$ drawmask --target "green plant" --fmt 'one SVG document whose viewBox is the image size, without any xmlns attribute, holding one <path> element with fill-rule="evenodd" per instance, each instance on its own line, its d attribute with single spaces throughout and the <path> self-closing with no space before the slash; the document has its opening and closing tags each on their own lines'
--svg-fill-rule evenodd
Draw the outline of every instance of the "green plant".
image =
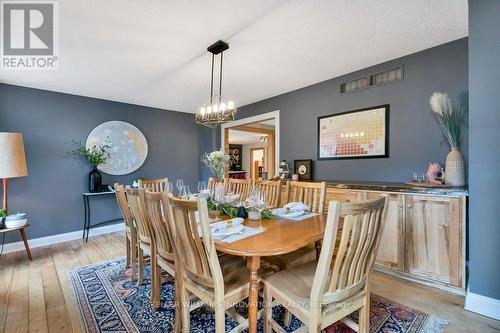
<svg viewBox="0 0 500 333">
<path fill-rule="evenodd" d="M 464 119 L 464 108 L 461 104 L 454 108 L 447 94 L 435 92 L 430 99 L 431 108 L 437 118 L 443 132 L 448 142 L 452 148 L 458 149 L 460 145 L 462 124 Z"/>
<path fill-rule="evenodd" d="M 72 142 L 75 147 L 71 152 L 74 156 L 78 157 L 82 157 L 96 167 L 105 163 L 111 156 L 110 152 L 111 148 L 111 143 L 107 137 L 102 144 L 97 144 L 94 140 L 87 149 L 80 141 L 73 140 Z"/>
<path fill-rule="evenodd" d="M 237 217 L 238 209 L 237 207 L 227 204 L 220 204 L 217 209 L 217 205 L 216 204 L 213 200 L 209 199 L 208 201 L 207 199 L 207 207 L 209 210 L 218 210 L 220 214 L 229 216 L 231 218 Z M 271 219 L 277 217 L 271 213 L 268 209 L 264 209 L 261 213 L 261 217 L 264 219 Z M 245 210 L 248 211 L 248 209 Z"/>
<path fill-rule="evenodd" d="M 6 210 L 2 208 L 0 208 L 0 217 L 6 217 Z"/>
</svg>

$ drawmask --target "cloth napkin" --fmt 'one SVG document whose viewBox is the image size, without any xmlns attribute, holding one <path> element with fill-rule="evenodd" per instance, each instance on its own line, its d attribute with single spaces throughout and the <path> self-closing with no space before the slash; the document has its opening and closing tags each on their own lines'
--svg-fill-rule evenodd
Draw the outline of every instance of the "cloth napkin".
<svg viewBox="0 0 500 333">
<path fill-rule="evenodd" d="M 287 208 L 291 210 L 304 210 L 306 211 L 310 209 L 311 208 L 307 205 L 301 202 L 292 202 L 285 205 L 284 208 Z"/>
<path fill-rule="evenodd" d="M 235 234 L 221 239 L 219 238 L 213 238 L 219 240 L 226 243 L 230 243 L 244 239 L 258 234 L 263 232 L 265 230 L 263 229 L 255 228 L 244 226 L 244 228 L 243 233 L 239 234 Z"/>
<path fill-rule="evenodd" d="M 312 217 L 319 215 L 318 213 L 306 213 L 302 215 L 297 217 L 285 217 L 286 219 L 295 221 L 299 221 Z"/>
</svg>

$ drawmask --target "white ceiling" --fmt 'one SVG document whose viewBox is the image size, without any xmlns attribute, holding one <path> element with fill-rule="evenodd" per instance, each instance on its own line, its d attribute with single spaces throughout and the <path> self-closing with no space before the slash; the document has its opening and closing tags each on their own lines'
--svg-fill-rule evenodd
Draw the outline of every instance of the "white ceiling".
<svg viewBox="0 0 500 333">
<path fill-rule="evenodd" d="M 224 58 L 224 94 L 241 106 L 421 50 L 467 36 L 467 0 L 314 0 L 207 0 L 203 1 L 119 0 L 60 0 L 60 66 L 58 71 L 0 71 L 0 82 L 186 112 L 195 112 L 209 95 L 210 55 L 206 51 L 207 46 L 219 39 L 227 41 L 231 45 Z"/>
<path fill-rule="evenodd" d="M 247 132 L 234 130 L 230 130 L 229 133 L 229 139 L 228 139 L 230 144 L 252 144 L 259 143 L 260 141 L 260 137 L 265 135 L 263 134 L 255 133 L 251 132 Z"/>
</svg>

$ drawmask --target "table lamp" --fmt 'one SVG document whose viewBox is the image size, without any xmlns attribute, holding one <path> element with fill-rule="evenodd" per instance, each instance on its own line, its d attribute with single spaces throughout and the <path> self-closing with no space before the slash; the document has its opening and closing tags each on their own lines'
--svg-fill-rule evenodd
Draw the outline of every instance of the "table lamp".
<svg viewBox="0 0 500 333">
<path fill-rule="evenodd" d="M 28 175 L 23 141 L 23 133 L 18 133 L 0 132 L 0 178 L 3 178 L 3 208 L 7 214 L 7 179 L 10 178 L 26 176 Z"/>
</svg>

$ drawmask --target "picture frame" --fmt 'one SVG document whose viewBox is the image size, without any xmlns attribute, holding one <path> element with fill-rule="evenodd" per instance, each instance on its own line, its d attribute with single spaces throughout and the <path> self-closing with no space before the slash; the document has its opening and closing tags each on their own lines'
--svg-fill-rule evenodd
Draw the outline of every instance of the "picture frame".
<svg viewBox="0 0 500 333">
<path fill-rule="evenodd" d="M 365 159 L 374 158 L 389 158 L 389 118 L 390 104 L 385 104 L 318 117 L 318 129 L 317 156 L 319 160 Z"/>
<path fill-rule="evenodd" d="M 294 160 L 294 174 L 298 174 L 299 180 L 312 180 L 313 178 L 312 159 L 305 159 L 303 160 Z"/>
</svg>

